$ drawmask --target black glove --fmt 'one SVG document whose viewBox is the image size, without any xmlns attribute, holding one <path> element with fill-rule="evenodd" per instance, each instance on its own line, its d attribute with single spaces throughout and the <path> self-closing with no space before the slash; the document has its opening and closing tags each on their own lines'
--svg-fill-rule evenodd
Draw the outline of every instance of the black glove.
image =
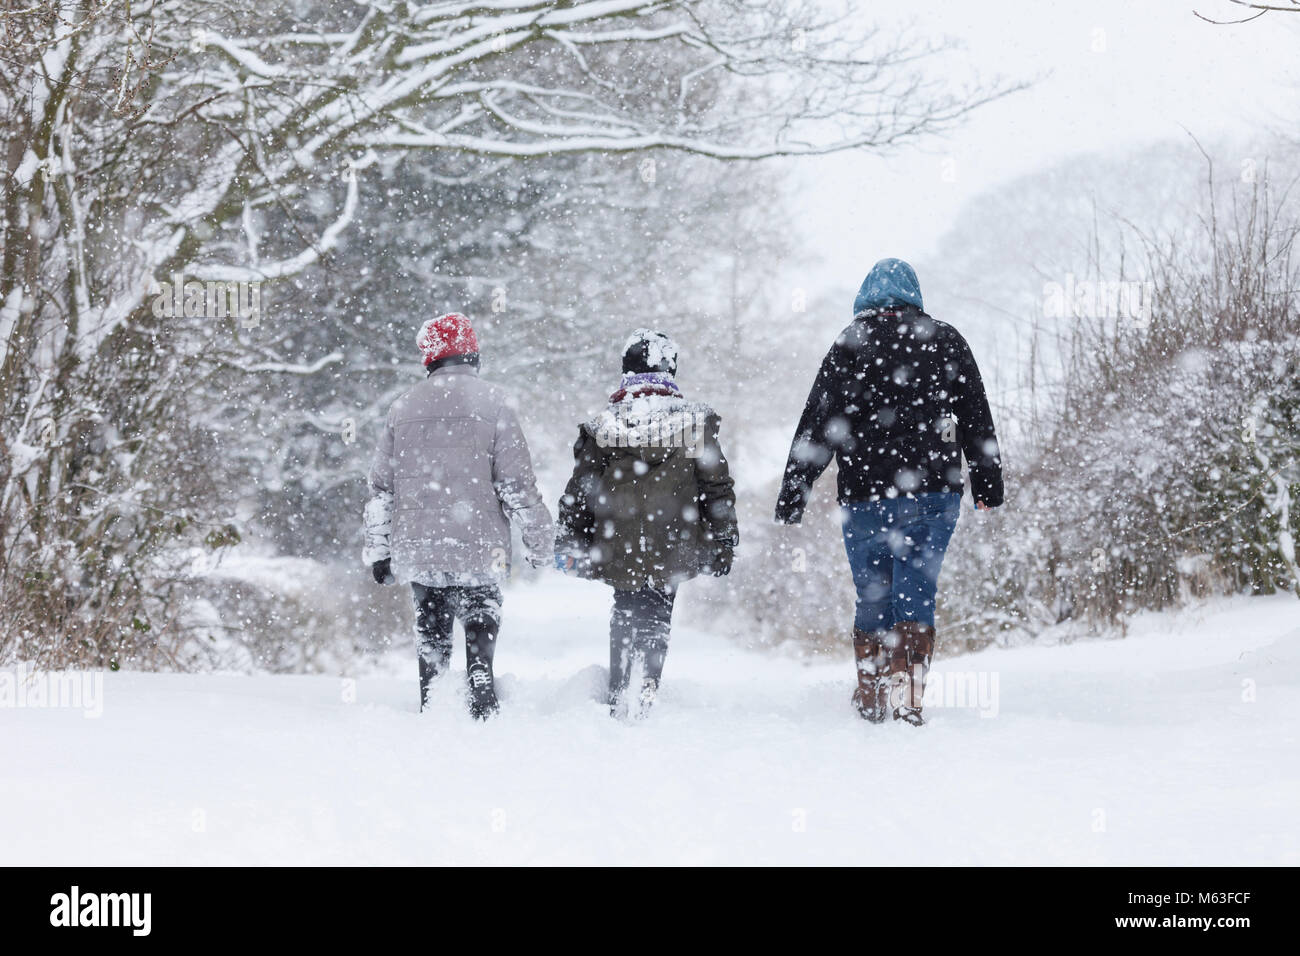
<svg viewBox="0 0 1300 956">
<path fill-rule="evenodd" d="M 731 569 L 733 561 L 733 550 L 729 548 L 725 548 L 717 551 L 712 556 L 708 569 L 710 574 L 716 577 L 720 577 L 728 575 Z"/>
<path fill-rule="evenodd" d="M 391 558 L 386 558 L 372 563 L 372 572 L 374 579 L 377 584 L 383 585 L 395 583 L 396 580 L 391 571 Z"/>
<path fill-rule="evenodd" d="M 776 523 L 787 525 L 798 525 L 801 521 L 804 508 L 800 502 L 788 499 L 783 495 L 777 502 L 774 518 Z"/>
</svg>

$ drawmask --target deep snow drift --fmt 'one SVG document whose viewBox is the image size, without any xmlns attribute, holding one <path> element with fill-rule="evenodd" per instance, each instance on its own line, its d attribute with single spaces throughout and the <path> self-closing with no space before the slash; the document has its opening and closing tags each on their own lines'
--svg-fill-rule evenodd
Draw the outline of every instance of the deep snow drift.
<svg viewBox="0 0 1300 956">
<path fill-rule="evenodd" d="M 866 725 L 850 710 L 851 656 L 805 663 L 788 656 L 756 654 L 705 633 L 681 629 L 674 635 L 659 706 L 647 722 L 614 723 L 597 699 L 604 684 L 606 588 L 560 578 L 509 592 L 498 659 L 503 715 L 478 726 L 464 712 L 458 671 L 440 687 L 432 712 L 417 714 L 414 652 L 384 662 L 393 675 L 360 679 L 112 674 L 105 676 L 102 717 L 86 719 L 78 709 L 0 709 L 0 864 L 454 863 L 1235 864 L 1300 862 L 1295 814 L 1300 798 L 1297 734 L 1300 712 L 1300 603 L 1290 596 L 1222 601 L 1184 614 L 1142 617 L 1124 639 L 989 651 L 936 662 L 936 688 L 966 692 L 972 706 L 930 706 L 928 727 Z"/>
</svg>

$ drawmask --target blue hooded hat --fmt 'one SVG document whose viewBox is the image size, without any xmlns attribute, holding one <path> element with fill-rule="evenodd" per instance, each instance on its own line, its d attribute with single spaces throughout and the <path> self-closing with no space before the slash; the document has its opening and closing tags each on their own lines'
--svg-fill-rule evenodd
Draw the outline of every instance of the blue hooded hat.
<svg viewBox="0 0 1300 956">
<path fill-rule="evenodd" d="M 855 317 L 866 311 L 874 311 L 911 306 L 919 310 L 923 309 L 921 293 L 915 271 L 907 262 L 894 258 L 885 258 L 876 263 L 862 284 L 854 301 L 853 312 Z"/>
</svg>

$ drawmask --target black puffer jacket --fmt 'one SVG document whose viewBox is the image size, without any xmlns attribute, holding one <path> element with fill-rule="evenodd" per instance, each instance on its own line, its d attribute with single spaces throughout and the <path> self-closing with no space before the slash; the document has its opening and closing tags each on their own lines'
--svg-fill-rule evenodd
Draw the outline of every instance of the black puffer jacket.
<svg viewBox="0 0 1300 956">
<path fill-rule="evenodd" d="M 607 582 L 617 588 L 672 587 L 722 562 L 728 563 L 738 540 L 733 484 L 719 441 L 720 418 L 705 404 L 657 396 L 612 404 L 602 416 L 582 426 L 574 449 L 575 467 L 560 503 L 556 554 L 575 559 L 577 574 Z"/>
<path fill-rule="evenodd" d="M 808 398 L 791 449 L 776 509 L 777 521 L 796 524 L 801 518 L 812 486 L 834 457 L 838 464 L 838 499 L 841 504 L 926 492 L 962 491 L 961 454 L 966 455 L 974 499 L 992 508 L 1003 503 L 1001 460 L 995 430 L 979 371 L 968 344 L 955 329 L 909 304 L 865 310 L 837 339 L 824 360 Z"/>
</svg>

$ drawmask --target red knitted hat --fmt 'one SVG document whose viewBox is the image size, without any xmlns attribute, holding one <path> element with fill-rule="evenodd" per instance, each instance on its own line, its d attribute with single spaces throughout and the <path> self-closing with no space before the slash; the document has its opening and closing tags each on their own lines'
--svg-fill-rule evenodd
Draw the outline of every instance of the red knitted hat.
<svg viewBox="0 0 1300 956">
<path fill-rule="evenodd" d="M 453 312 L 429 320 L 421 329 L 417 337 L 417 345 L 421 352 L 426 366 L 436 361 L 451 357 L 478 353 L 479 349 L 475 333 L 469 319 L 462 314 Z"/>
</svg>

